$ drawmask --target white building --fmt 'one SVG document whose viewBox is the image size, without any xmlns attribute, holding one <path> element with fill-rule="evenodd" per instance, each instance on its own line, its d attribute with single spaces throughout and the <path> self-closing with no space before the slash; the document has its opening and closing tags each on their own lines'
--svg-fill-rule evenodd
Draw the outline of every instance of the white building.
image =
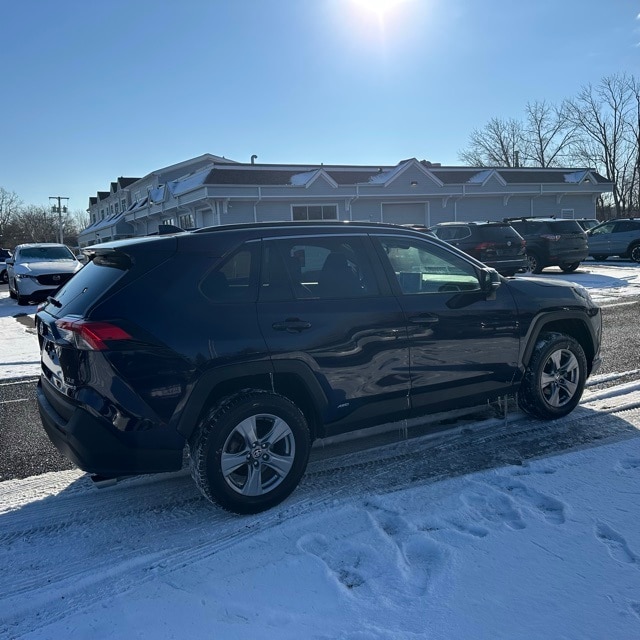
<svg viewBox="0 0 640 640">
<path fill-rule="evenodd" d="M 552 216 L 570 218 L 594 218 L 597 198 L 612 189 L 612 183 L 593 170 L 586 168 L 480 168 L 457 166 L 447 167 L 411 158 L 392 166 L 308 165 L 282 165 L 253 163 L 241 163 L 210 154 L 200 156 L 153 172 L 142 178 L 119 178 L 111 184 L 109 191 L 99 192 L 89 202 L 90 225 L 78 236 L 80 246 L 121 238 L 156 233 L 160 224 L 172 224 L 186 229 L 245 222 L 288 220 L 329 219 L 379 221 L 403 224 L 411 223 L 430 226 L 439 222 L 455 220 L 500 220 L 506 217 L 533 216 Z"/>
</svg>

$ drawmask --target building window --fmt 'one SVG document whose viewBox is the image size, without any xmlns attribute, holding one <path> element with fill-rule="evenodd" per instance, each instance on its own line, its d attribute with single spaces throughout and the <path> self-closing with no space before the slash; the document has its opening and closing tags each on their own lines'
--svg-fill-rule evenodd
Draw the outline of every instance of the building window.
<svg viewBox="0 0 640 640">
<path fill-rule="evenodd" d="M 572 219 L 575 217 L 574 213 L 574 209 L 561 209 L 561 218 L 566 219 Z"/>
<path fill-rule="evenodd" d="M 114 206 L 114 210 L 116 214 L 119 213 L 119 204 L 117 201 Z"/>
<path fill-rule="evenodd" d="M 190 212 L 189 214 L 180 215 L 179 220 L 179 226 L 184 229 L 191 229 L 195 226 L 193 216 Z"/>
<path fill-rule="evenodd" d="M 292 207 L 292 220 L 337 220 L 337 205 L 297 205 Z"/>
<path fill-rule="evenodd" d="M 175 227 L 175 219 L 173 218 L 166 218 L 161 221 L 161 224 L 170 225 L 174 225 Z"/>
<path fill-rule="evenodd" d="M 124 212 L 126 208 L 126 199 L 123 198 L 121 201 L 121 210 Z"/>
</svg>

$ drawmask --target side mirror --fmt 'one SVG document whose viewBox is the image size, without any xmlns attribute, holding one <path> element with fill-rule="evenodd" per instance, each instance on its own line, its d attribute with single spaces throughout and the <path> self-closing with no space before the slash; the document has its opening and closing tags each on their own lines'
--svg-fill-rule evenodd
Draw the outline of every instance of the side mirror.
<svg viewBox="0 0 640 640">
<path fill-rule="evenodd" d="M 487 297 L 487 299 L 494 299 L 496 291 L 501 284 L 501 278 L 498 272 L 494 268 L 486 267 L 480 270 L 480 287 L 482 291 Z"/>
<path fill-rule="evenodd" d="M 8 258 L 5 260 L 5 264 L 8 265 L 14 265 L 14 261 L 13 258 Z"/>
</svg>

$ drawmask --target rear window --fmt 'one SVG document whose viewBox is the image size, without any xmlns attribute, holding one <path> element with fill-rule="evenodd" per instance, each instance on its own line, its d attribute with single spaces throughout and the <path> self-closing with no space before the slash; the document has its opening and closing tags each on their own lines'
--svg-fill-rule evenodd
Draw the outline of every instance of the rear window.
<svg viewBox="0 0 640 640">
<path fill-rule="evenodd" d="M 576 220 L 556 220 L 556 221 L 548 222 L 547 224 L 551 232 L 557 234 L 567 234 L 580 233 L 585 232 Z"/>
<path fill-rule="evenodd" d="M 481 228 L 483 236 L 490 238 L 515 238 L 519 239 L 520 235 L 515 228 L 514 228 L 509 224 L 501 224 L 497 225 L 487 225 Z"/>
<path fill-rule="evenodd" d="M 95 300 L 112 286 L 126 273 L 129 263 L 125 261 L 107 260 L 99 256 L 86 265 L 69 280 L 54 296 L 61 306 L 49 304 L 47 308 L 48 312 L 57 317 L 64 315 L 83 315 L 86 310 Z"/>
</svg>

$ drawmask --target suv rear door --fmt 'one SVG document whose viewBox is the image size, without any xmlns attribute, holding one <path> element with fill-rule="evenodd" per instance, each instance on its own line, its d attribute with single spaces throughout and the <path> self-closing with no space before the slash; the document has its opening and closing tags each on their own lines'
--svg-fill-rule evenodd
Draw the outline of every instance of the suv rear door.
<svg viewBox="0 0 640 640">
<path fill-rule="evenodd" d="M 426 240 L 388 235 L 375 236 L 375 244 L 406 318 L 410 343 L 411 383 L 411 405 L 418 412 L 424 406 L 447 408 L 454 406 L 459 399 L 471 397 L 475 394 L 507 393 L 516 377 L 519 345 L 519 326 L 516 305 L 507 285 L 502 285 L 491 297 L 481 291 L 477 266 L 460 255 Z"/>
<path fill-rule="evenodd" d="M 370 424 L 403 419 L 407 415 L 410 384 L 408 339 L 403 311 L 389 288 L 366 235 L 330 235 L 323 233 L 263 240 L 263 255 L 258 306 L 259 323 L 271 355 L 275 371 L 314 376 L 327 401 L 323 417 L 328 435 Z"/>
</svg>

